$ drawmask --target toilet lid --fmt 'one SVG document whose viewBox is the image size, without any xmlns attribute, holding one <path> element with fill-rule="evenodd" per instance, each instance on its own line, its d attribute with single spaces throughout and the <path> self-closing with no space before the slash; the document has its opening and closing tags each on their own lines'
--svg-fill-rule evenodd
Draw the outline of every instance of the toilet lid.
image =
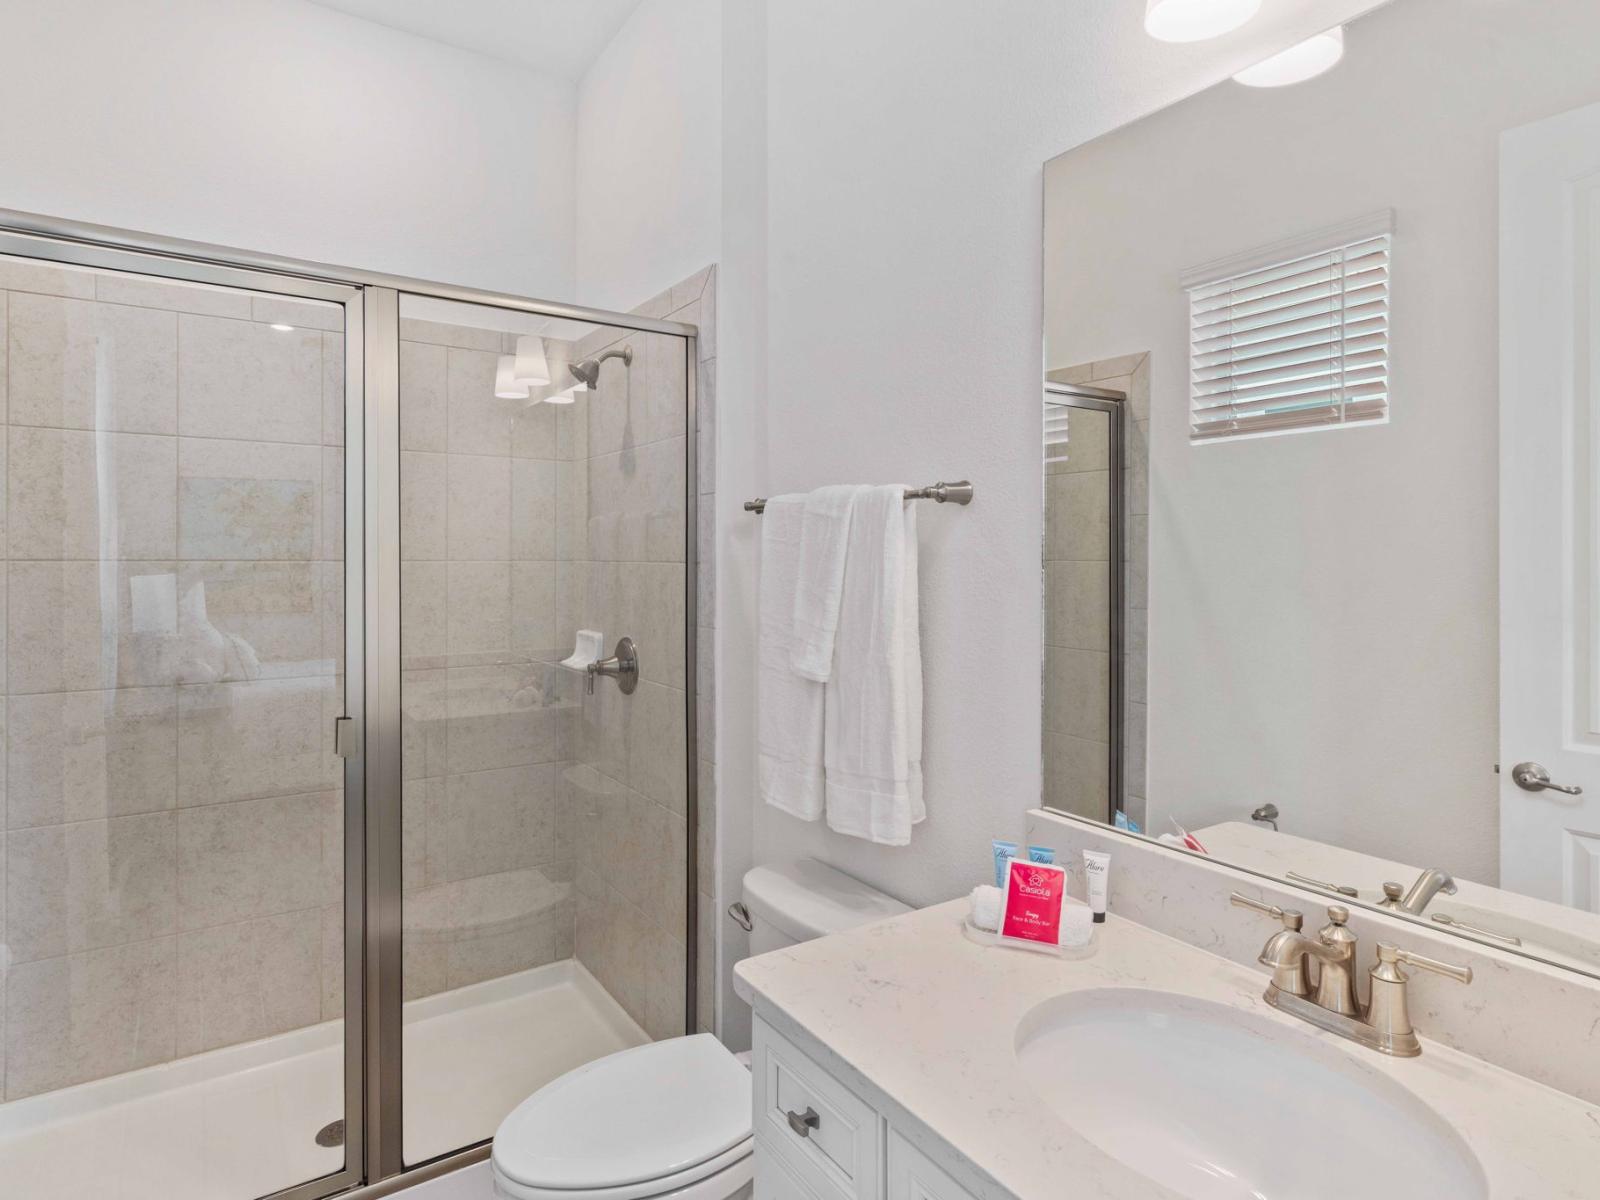
<svg viewBox="0 0 1600 1200">
<path fill-rule="evenodd" d="M 698 1034 L 627 1049 L 577 1068 L 535 1092 L 504 1119 L 494 1139 L 493 1156 L 496 1167 L 510 1180 L 535 1188 L 596 1190 L 644 1182 L 683 1173 L 725 1155 L 751 1138 L 751 1075 L 711 1034 Z"/>
</svg>

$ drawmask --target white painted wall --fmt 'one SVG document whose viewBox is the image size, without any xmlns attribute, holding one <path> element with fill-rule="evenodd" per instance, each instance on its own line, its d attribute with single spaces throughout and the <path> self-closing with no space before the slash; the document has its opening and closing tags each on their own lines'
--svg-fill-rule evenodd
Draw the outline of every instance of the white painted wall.
<svg viewBox="0 0 1600 1200">
<path fill-rule="evenodd" d="M 1192 829 L 1276 801 L 1286 831 L 1491 883 L 1497 879 L 1498 486 L 1497 141 L 1501 130 L 1599 98 L 1592 47 L 1600 43 L 1600 11 L 1588 0 L 1509 5 L 1492 0 L 1402 0 L 1349 27 L 1346 62 L 1325 78 L 1271 93 L 1226 84 L 1061 158 L 1047 172 L 1047 333 L 1050 366 L 1152 350 L 1149 810 L 1152 829 L 1171 811 Z M 1392 422 L 1378 426 L 1193 447 L 1187 442 L 1187 302 L 1177 279 L 1187 267 L 1393 206 Z M 1226 159 L 1216 157 L 1219 130 L 1229 133 Z"/>
<path fill-rule="evenodd" d="M 510 64 L 422 39 L 296 0 L 0 0 L 0 206 L 269 252 L 514 292 L 568 299 L 574 290 L 574 88 Z"/>
<path fill-rule="evenodd" d="M 982 875 L 991 834 L 1016 834 L 1039 789 L 1037 400 L 1041 370 L 1041 164 L 1049 156 L 1189 93 L 1377 0 L 1279 0 L 1242 33 L 1197 47 L 1162 46 L 1143 35 L 1136 0 L 1088 6 L 1052 0 L 720 0 L 649 1 L 589 82 L 582 106 L 528 72 L 289 0 L 0 1 L 0 205 L 514 291 L 629 306 L 716 258 L 720 267 L 718 544 L 721 902 L 732 899 L 745 863 L 816 854 L 912 903 L 948 898 Z M 930 818 L 906 850 L 870 848 L 754 806 L 755 520 L 735 508 L 742 497 L 848 479 L 924 481 L 969 474 L 980 488 L 972 508 L 925 513 L 923 588 Z M 661 109 L 616 118 L 619 79 Z M 743 950 L 736 934 L 722 945 L 723 969 Z"/>
<path fill-rule="evenodd" d="M 578 300 L 599 307 L 626 311 L 717 260 L 721 233 L 722 193 L 722 0 L 644 0 L 583 76 L 577 95 L 576 243 Z"/>
<path fill-rule="evenodd" d="M 1041 380 L 1041 166 L 1048 157 L 1215 81 L 1271 51 L 1374 5 L 1371 0 L 1280 0 L 1241 34 L 1195 47 L 1160 45 L 1142 33 L 1139 3 L 1084 5 L 1037 0 L 991 3 L 913 0 L 780 0 L 735 36 L 730 21 L 724 57 L 759 54 L 767 61 L 766 142 L 737 148 L 764 159 L 766 209 L 765 268 L 736 262 L 729 237 L 723 313 L 733 310 L 737 278 L 765 296 L 764 360 L 732 383 L 725 332 L 719 494 L 728 500 L 846 481 L 972 477 L 978 497 L 970 509 L 928 509 L 921 515 L 928 817 L 905 849 L 870 847 L 757 805 L 752 814 L 753 857 L 763 862 L 813 853 L 913 904 L 958 895 L 985 875 L 991 835 L 1017 836 L 1040 788 L 1038 399 Z M 721 803 L 753 803 L 756 542 L 759 522 L 728 511 L 721 543 Z M 735 207 L 754 198 L 730 189 L 725 220 L 732 229 Z"/>
</svg>

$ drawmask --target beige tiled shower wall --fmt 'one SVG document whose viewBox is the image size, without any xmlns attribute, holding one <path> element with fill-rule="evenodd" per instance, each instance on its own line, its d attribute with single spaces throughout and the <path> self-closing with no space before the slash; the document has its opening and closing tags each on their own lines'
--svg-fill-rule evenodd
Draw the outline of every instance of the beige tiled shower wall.
<svg viewBox="0 0 1600 1200">
<path fill-rule="evenodd" d="M 558 432 L 558 408 L 494 396 L 496 358 L 515 349 L 515 336 L 495 330 L 409 319 L 402 310 L 400 350 L 404 995 L 409 1000 L 570 958 L 574 945 L 572 817 L 573 735 L 580 690 L 575 675 L 555 665 L 571 648 L 570 632 L 557 626 L 558 482 L 575 465 Z M 551 338 L 546 346 L 552 370 L 562 370 L 570 347 Z"/>
<path fill-rule="evenodd" d="M 652 1037 L 672 1037 L 685 1029 L 687 774 L 685 711 L 687 342 L 675 337 L 600 329 L 579 342 L 573 353 L 580 358 L 627 346 L 635 352 L 631 368 L 614 358 L 603 365 L 599 388 L 563 414 L 563 444 L 572 448 L 572 460 L 562 462 L 559 488 L 560 626 L 602 630 L 608 648 L 622 635 L 632 636 L 640 647 L 641 681 L 634 695 L 625 697 L 607 680 L 585 699 L 578 728 L 573 798 L 577 860 L 577 956 Z M 710 630 L 698 634 L 700 711 L 699 974 L 702 1000 L 695 1024 L 711 1027 L 711 892 L 715 821 L 715 777 L 710 729 Z M 709 330 L 714 322 L 714 270 L 708 269 L 634 311 L 640 315 L 690 322 Z M 714 342 L 704 335 L 699 342 L 701 482 L 712 478 L 708 457 Z M 703 621 L 710 621 L 711 603 L 702 589 L 697 605 Z M 712 496 L 700 495 L 701 512 L 710 512 Z M 711 563 L 701 562 L 701 580 L 711 576 Z"/>
<path fill-rule="evenodd" d="M 6 1101 L 315 1023 L 341 1012 L 343 851 L 340 761 L 332 754 L 332 722 L 342 706 L 343 331 L 338 307 L 0 259 L 0 379 L 6 512 L 3 666 L 5 701 L 4 829 L 0 829 L 0 1076 Z"/>
<path fill-rule="evenodd" d="M 1088 470 L 1105 459 L 1091 451 L 1052 465 L 1046 479 L 1045 544 L 1045 803 L 1103 820 L 1106 814 L 1108 728 L 1101 709 L 1091 712 L 1073 698 L 1105 694 L 1108 646 L 1105 472 Z M 1149 444 L 1150 411 L 1149 354 L 1141 353 L 1050 371 L 1051 382 L 1080 383 L 1126 395 L 1124 456 L 1125 543 L 1124 548 L 1123 748 L 1122 757 L 1124 805 L 1131 820 L 1144 824 L 1147 752 Z M 1103 433 L 1106 423 L 1095 414 L 1072 411 L 1068 438 Z"/>
</svg>

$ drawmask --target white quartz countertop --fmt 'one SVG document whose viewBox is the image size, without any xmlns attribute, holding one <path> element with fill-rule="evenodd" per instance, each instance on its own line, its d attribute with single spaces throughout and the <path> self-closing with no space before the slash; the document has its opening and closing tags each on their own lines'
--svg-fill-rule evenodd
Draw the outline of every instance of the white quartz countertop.
<svg viewBox="0 0 1600 1200">
<path fill-rule="evenodd" d="M 1600 1195 L 1600 1108 L 1427 1040 L 1420 1058 L 1393 1060 L 1271 1009 L 1261 998 L 1267 976 L 1114 916 L 1097 929 L 1098 952 L 1088 959 L 1069 959 L 969 941 L 961 930 L 965 899 L 740 962 L 735 969 L 738 990 L 784 1034 L 844 1062 L 881 1095 L 862 1098 L 897 1108 L 953 1150 L 957 1161 L 1016 1197 L 1060 1200 L 1171 1198 L 1175 1194 L 1098 1150 L 1044 1103 L 1024 1077 L 1014 1052 L 1017 1024 L 1034 1005 L 1063 993 L 1096 988 L 1147 988 L 1210 1000 L 1277 1022 L 1343 1052 L 1408 1089 L 1455 1128 L 1478 1156 L 1494 1200 L 1591 1200 Z M 1322 1154 L 1338 1153 L 1338 1113 L 1329 1112 L 1327 1140 L 1305 1148 L 1308 1172 Z M 1595 1036 L 1592 1030 L 1573 1030 L 1573 1037 Z"/>
</svg>

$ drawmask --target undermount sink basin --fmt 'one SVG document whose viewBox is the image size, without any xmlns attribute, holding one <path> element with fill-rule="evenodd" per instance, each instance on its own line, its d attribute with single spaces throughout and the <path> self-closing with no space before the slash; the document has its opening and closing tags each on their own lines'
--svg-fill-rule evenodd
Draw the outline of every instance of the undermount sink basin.
<svg viewBox="0 0 1600 1200">
<path fill-rule="evenodd" d="M 1114 1159 L 1190 1200 L 1343 1200 L 1362 1195 L 1450 1197 L 1454 1200 L 1486 1200 L 1488 1187 L 1471 1149 L 1440 1116 L 1393 1080 L 1349 1054 L 1263 1016 L 1172 993 L 1131 989 L 1097 989 L 1055 997 L 1031 1009 L 1018 1026 L 1015 1049 L 1024 1075 L 1065 1122 Z"/>
</svg>

